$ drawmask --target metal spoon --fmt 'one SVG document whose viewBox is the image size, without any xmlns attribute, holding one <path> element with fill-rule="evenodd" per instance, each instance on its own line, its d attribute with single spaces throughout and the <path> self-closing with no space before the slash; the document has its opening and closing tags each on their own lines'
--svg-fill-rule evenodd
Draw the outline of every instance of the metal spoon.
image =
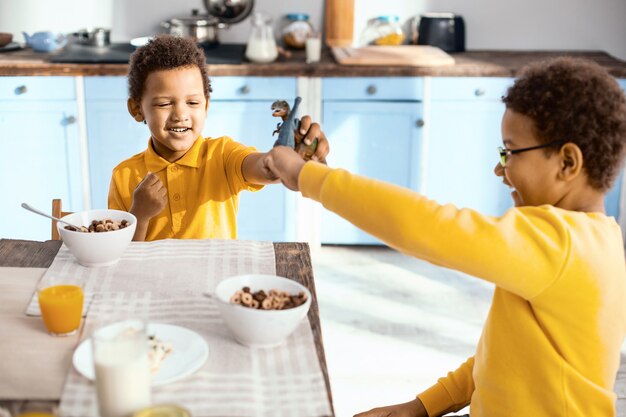
<svg viewBox="0 0 626 417">
<path fill-rule="evenodd" d="M 65 224 L 70 226 L 76 229 L 77 231 L 82 232 L 82 227 L 78 227 L 64 220 L 54 217 L 34 208 L 26 203 L 22 203 L 21 206 L 22 207 L 32 212 L 48 218 Z"/>
</svg>

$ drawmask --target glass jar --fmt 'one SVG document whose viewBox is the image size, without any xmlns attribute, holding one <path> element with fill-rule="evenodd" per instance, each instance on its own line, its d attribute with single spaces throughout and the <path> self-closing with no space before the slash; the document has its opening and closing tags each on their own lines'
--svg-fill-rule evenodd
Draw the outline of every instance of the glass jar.
<svg viewBox="0 0 626 417">
<path fill-rule="evenodd" d="M 303 49 L 306 43 L 306 39 L 314 35 L 315 30 L 309 20 L 309 14 L 301 13 L 286 14 L 286 24 L 282 30 L 282 37 L 286 47 L 296 49 Z"/>
<path fill-rule="evenodd" d="M 386 16 L 379 16 L 376 18 L 369 21 L 361 36 L 360 41 L 360 46 L 373 45 L 399 45 L 403 43 L 405 38 L 405 35 L 399 23 L 399 16 Z"/>
<path fill-rule="evenodd" d="M 273 30 L 271 24 L 271 19 L 266 15 L 257 11 L 252 18 L 252 27 L 246 48 L 245 53 L 246 58 L 253 62 L 262 63 L 267 63 L 272 62 L 278 57 L 278 52 Z"/>
</svg>

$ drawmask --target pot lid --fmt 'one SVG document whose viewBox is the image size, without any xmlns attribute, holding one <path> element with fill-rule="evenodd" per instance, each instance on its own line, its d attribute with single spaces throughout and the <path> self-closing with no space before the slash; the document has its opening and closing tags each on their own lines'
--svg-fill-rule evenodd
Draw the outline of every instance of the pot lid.
<svg viewBox="0 0 626 417">
<path fill-rule="evenodd" d="M 422 14 L 422 18 L 437 18 L 452 19 L 458 16 L 454 13 L 450 12 L 430 12 Z"/>
<path fill-rule="evenodd" d="M 198 9 L 193 9 L 191 16 L 179 17 L 170 19 L 169 22 L 174 25 L 193 26 L 199 27 L 203 27 L 215 25 L 219 23 L 216 18 L 207 14 L 200 14 Z"/>
</svg>

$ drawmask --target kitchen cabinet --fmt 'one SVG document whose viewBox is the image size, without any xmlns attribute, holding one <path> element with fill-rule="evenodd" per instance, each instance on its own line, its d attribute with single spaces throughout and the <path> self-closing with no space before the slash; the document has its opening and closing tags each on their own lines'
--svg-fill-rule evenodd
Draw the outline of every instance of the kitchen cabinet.
<svg viewBox="0 0 626 417">
<path fill-rule="evenodd" d="M 331 142 L 331 152 L 327 158 L 330 166 L 346 169 L 354 173 L 381 180 L 420 191 L 422 150 L 421 134 L 423 125 L 422 114 L 422 79 L 415 77 L 409 78 L 353 78 L 349 79 L 333 78 L 324 79 L 322 87 L 323 107 L 323 126 L 325 133 Z M 322 211 L 321 242 L 327 244 L 381 244 L 378 240 L 355 227 L 343 219 L 327 210 Z"/>
<path fill-rule="evenodd" d="M 4 153 L 3 164 L 4 175 L 0 176 L 0 188 L 4 197 L 0 200 L 0 237 L 36 240 L 51 239 L 51 221 L 24 210 L 20 205 L 24 201 L 46 212 L 50 211 L 52 198 L 63 198 L 66 210 L 83 210 L 82 194 L 81 147 L 77 122 L 77 107 L 75 97 L 75 85 L 73 77 L 2 77 L 0 81 L 0 140 Z"/>
<path fill-rule="evenodd" d="M 496 147 L 502 146 L 501 121 L 505 108 L 501 98 L 513 80 L 509 78 L 463 77 L 454 78 L 428 78 L 424 81 L 430 94 L 425 116 L 425 149 L 423 191 L 427 196 L 442 204 L 453 204 L 459 208 L 471 208 L 488 215 L 502 215 L 512 204 L 510 191 L 492 171 L 499 160 Z"/>
<path fill-rule="evenodd" d="M 615 182 L 612 188 L 607 194 L 605 198 L 605 208 L 607 215 L 615 217 L 617 219 L 620 214 L 620 204 L 621 192 L 624 174 L 622 172 Z"/>
<path fill-rule="evenodd" d="M 106 207 L 111 172 L 119 162 L 146 149 L 150 135 L 147 126 L 132 119 L 127 110 L 127 90 L 125 77 L 90 77 L 85 79 L 85 93 L 91 177 L 91 198 L 93 207 Z M 278 97 L 293 101 L 296 94 L 296 83 L 294 78 L 236 77 L 211 77 L 213 91 L 203 135 L 209 137 L 230 136 L 235 140 L 249 146 L 254 146 L 260 151 L 267 151 L 273 144 L 272 133 L 280 119 L 271 117 L 271 105 Z M 238 238 L 243 239 L 282 241 L 295 241 L 295 195 L 280 185 L 270 185 L 258 192 L 253 193 L 245 191 L 241 193 L 238 220 Z"/>
<path fill-rule="evenodd" d="M 493 169 L 498 160 L 496 148 L 502 144 L 500 125 L 505 108 L 501 100 L 507 89 L 513 82 L 513 78 L 475 77 L 457 77 L 453 78 L 425 78 L 429 94 L 425 114 L 426 125 L 424 129 L 426 156 L 424 163 L 423 193 L 441 203 L 451 203 L 459 207 L 468 207 L 490 215 L 500 215 L 513 205 L 508 187 L 504 186 L 501 179 L 493 175 Z M 605 201 L 607 214 L 617 218 L 619 214 L 620 194 L 623 178 L 622 173 L 607 195 Z M 622 79 L 619 83 L 626 92 L 626 80 Z"/>
<path fill-rule="evenodd" d="M 624 172 L 622 172 L 611 189 L 607 195 L 605 199 L 605 206 L 606 212 L 609 216 L 613 216 L 617 219 L 620 215 L 620 205 L 622 197 L 621 193 L 624 176 Z M 619 79 L 618 81 L 620 85 L 626 94 L 626 79 Z M 626 170 L 625 166 L 623 171 Z"/>
<path fill-rule="evenodd" d="M 211 137 L 228 136 L 243 144 L 256 147 L 257 151 L 264 152 L 270 150 L 277 136 L 271 137 L 280 119 L 271 116 L 271 104 L 277 99 L 286 99 L 292 106 L 296 95 L 296 78 L 274 77 L 270 78 L 260 77 L 212 77 L 213 92 L 204 134 Z M 296 237 L 296 194 L 290 191 L 280 184 L 271 184 L 256 192 L 243 191 L 240 195 L 240 201 L 238 219 L 238 239 L 285 241 L 294 241 Z"/>
<path fill-rule="evenodd" d="M 489 77 L 365 77 L 347 78 L 322 78 L 322 126 L 331 143 L 330 165 L 413 189 L 438 201 L 476 209 L 487 214 L 501 215 L 512 204 L 508 190 L 492 172 L 497 160 L 496 147 L 501 145 L 500 121 L 504 106 L 499 99 L 513 79 Z M 49 238 L 50 222 L 22 209 L 19 205 L 23 200 L 47 212 L 52 198 L 63 198 L 64 208 L 70 211 L 106 207 L 111 170 L 121 161 L 144 150 L 148 143 L 149 133 L 147 126 L 132 119 L 126 109 L 127 91 L 126 78 L 122 76 L 64 77 L 65 76 L 0 77 L 0 138 L 11 157 L 5 159 L 5 174 L 0 181 L 5 198 L 0 201 L 0 214 L 11 221 L 0 222 L 0 237 L 43 240 Z M 271 117 L 270 106 L 275 99 L 284 98 L 292 102 L 297 92 L 296 77 L 243 77 L 212 77 L 214 89 L 204 134 L 208 136 L 228 135 L 263 152 L 271 147 L 275 139 L 271 134 L 279 120 Z M 238 222 L 240 239 L 296 240 L 297 196 L 280 185 L 271 185 L 256 193 L 242 192 Z M 331 244 L 381 244 L 377 240 L 326 210 L 322 210 L 320 227 L 321 242 Z M 618 217 L 623 179 L 622 174 L 606 197 L 607 214 Z M 626 78 L 619 82 L 626 91 Z"/>
<path fill-rule="evenodd" d="M 127 90 L 126 77 L 87 77 L 84 79 L 85 95 L 86 121 L 89 155 L 91 207 L 95 209 L 106 208 L 108 204 L 108 193 L 112 171 L 115 166 L 124 160 L 146 149 L 150 136 L 149 128 L 142 123 L 136 122 L 129 114 L 127 108 Z"/>
</svg>

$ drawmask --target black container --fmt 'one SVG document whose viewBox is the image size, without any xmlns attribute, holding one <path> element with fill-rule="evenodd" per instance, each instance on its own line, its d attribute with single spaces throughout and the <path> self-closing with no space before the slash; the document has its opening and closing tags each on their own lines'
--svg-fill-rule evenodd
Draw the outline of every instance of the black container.
<svg viewBox="0 0 626 417">
<path fill-rule="evenodd" d="M 419 23 L 417 42 L 418 45 L 429 45 L 438 47 L 447 52 L 461 52 L 465 51 L 465 26 L 463 18 L 459 15 L 451 13 L 428 13 L 421 16 Z"/>
</svg>

